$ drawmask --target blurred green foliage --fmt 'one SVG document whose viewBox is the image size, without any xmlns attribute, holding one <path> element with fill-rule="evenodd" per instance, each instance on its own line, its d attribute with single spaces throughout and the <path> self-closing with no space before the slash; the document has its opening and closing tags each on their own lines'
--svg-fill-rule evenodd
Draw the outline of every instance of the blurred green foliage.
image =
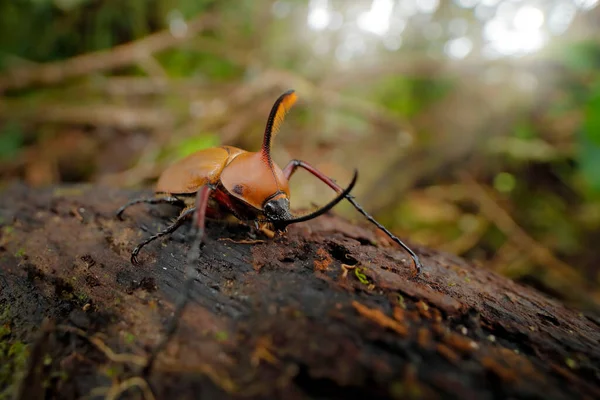
<svg viewBox="0 0 600 400">
<path fill-rule="evenodd" d="M 204 54 L 200 52 L 189 52 L 184 50 L 173 50 L 167 51 L 157 57 L 157 59 L 164 67 L 169 76 L 173 78 L 190 77 L 199 76 L 205 79 L 213 81 L 222 82 L 238 77 L 243 73 L 243 70 L 229 61 L 216 57 L 211 54 Z"/>
<path fill-rule="evenodd" d="M 449 93 L 453 89 L 452 81 L 443 78 L 433 79 L 414 78 L 401 76 L 391 76 L 380 80 L 370 89 L 373 94 L 372 98 L 376 103 L 381 104 L 390 110 L 399 114 L 400 116 L 409 118 L 413 117 L 430 105 L 439 100 Z"/>
<path fill-rule="evenodd" d="M 209 133 L 203 133 L 196 136 L 182 140 L 177 145 L 175 151 L 178 159 L 183 158 L 197 151 L 217 146 L 221 143 L 218 135 Z"/>
<path fill-rule="evenodd" d="M 597 75 L 598 83 L 592 87 L 589 100 L 585 108 L 585 121 L 582 130 L 578 136 L 579 140 L 579 160 L 582 172 L 592 190 L 600 195 L 600 74 Z"/>
<path fill-rule="evenodd" d="M 59 60 L 87 52 L 105 49 L 139 38 L 165 27 L 169 20 L 174 18 L 187 19 L 205 11 L 215 4 L 214 0 L 46 0 L 17 0 L 0 2 L 0 70 L 24 62 L 41 62 Z"/>
<path fill-rule="evenodd" d="M 24 140 L 22 129 L 18 122 L 8 121 L 0 129 L 0 161 L 9 160 L 15 156 L 21 148 Z"/>
</svg>

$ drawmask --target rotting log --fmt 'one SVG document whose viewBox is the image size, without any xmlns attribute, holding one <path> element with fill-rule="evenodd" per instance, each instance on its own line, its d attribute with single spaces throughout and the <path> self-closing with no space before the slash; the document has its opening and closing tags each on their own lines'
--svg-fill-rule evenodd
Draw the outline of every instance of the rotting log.
<svg viewBox="0 0 600 400">
<path fill-rule="evenodd" d="M 538 398 L 551 399 L 600 398 L 600 322 L 594 317 L 572 310 L 539 293 L 447 254 L 416 247 L 424 265 L 424 273 L 416 279 L 410 257 L 372 230 L 329 215 L 290 228 L 286 236 L 248 244 L 252 229 L 238 224 L 210 220 L 190 303 L 176 333 L 148 376 L 142 375 L 140 366 L 149 350 L 159 341 L 181 291 L 188 245 L 185 239 L 186 225 L 168 239 L 147 246 L 140 255 L 141 267 L 129 264 L 129 252 L 142 238 L 166 226 L 177 211 L 170 206 L 154 207 L 143 205 L 129 209 L 123 222 L 114 217 L 115 209 L 139 193 L 89 186 L 62 187 L 37 190 L 18 185 L 2 190 L 0 198 L 0 363 L 0 399 L 12 390 L 21 398 L 134 398 L 269 398 L 296 399 L 319 398 Z"/>
</svg>

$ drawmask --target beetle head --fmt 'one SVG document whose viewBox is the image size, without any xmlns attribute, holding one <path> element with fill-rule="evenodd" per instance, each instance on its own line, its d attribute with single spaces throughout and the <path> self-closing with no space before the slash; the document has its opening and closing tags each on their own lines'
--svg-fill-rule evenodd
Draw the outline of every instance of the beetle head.
<svg viewBox="0 0 600 400">
<path fill-rule="evenodd" d="M 302 215 L 292 215 L 289 211 L 289 203 L 282 204 L 281 206 L 287 210 L 287 215 L 285 219 L 269 220 L 273 225 L 276 230 L 284 230 L 289 225 L 294 223 L 308 221 L 326 213 L 341 201 L 348 196 L 356 183 L 358 176 L 358 172 L 355 170 L 352 180 L 348 187 L 341 192 L 339 192 L 337 196 L 326 205 L 310 213 Z M 265 203 L 269 205 L 269 202 Z"/>
<path fill-rule="evenodd" d="M 292 219 L 293 217 L 290 210 L 290 203 L 288 197 L 283 194 L 280 194 L 266 201 L 263 207 L 264 214 L 267 219 L 272 222 L 285 221 Z"/>
<path fill-rule="evenodd" d="M 235 157 L 221 172 L 220 181 L 231 195 L 251 206 L 263 215 L 273 226 L 277 230 L 283 230 L 287 225 L 312 219 L 326 213 L 349 194 L 357 180 L 357 171 L 350 185 L 328 204 L 313 212 L 299 216 L 293 215 L 290 210 L 288 181 L 280 167 L 273 163 L 270 153 L 271 145 L 274 137 L 277 133 L 286 114 L 297 99 L 295 92 L 291 90 L 281 95 L 276 101 L 272 108 L 267 122 L 262 149 L 259 153 L 245 152 Z"/>
</svg>

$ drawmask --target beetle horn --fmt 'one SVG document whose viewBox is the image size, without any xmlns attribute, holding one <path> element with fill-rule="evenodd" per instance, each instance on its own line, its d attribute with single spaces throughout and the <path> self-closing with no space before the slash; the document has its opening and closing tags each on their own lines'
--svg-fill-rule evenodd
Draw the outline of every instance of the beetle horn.
<svg viewBox="0 0 600 400">
<path fill-rule="evenodd" d="M 351 191 L 355 185 L 357 181 L 359 171 L 355 170 L 352 180 L 348 186 L 334 198 L 334 199 L 324 206 L 310 213 L 298 216 L 294 216 L 290 219 L 283 221 L 277 221 L 275 224 L 277 228 L 285 228 L 286 226 L 294 223 L 307 221 L 315 218 L 326 213 L 346 197 Z"/>
<path fill-rule="evenodd" d="M 266 126 L 262 148 L 262 154 L 266 161 L 271 165 L 272 163 L 270 152 L 272 141 L 278 132 L 287 113 L 295 103 L 298 100 L 294 90 L 289 90 L 282 94 L 275 102 L 271 110 Z"/>
</svg>

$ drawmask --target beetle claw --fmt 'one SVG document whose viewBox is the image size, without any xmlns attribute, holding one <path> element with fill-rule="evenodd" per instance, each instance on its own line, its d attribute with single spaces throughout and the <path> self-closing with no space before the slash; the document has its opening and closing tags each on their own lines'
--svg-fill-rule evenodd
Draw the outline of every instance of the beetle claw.
<svg viewBox="0 0 600 400">
<path fill-rule="evenodd" d="M 417 258 L 418 259 L 414 260 L 415 268 L 416 269 L 415 276 L 416 277 L 420 275 L 422 271 L 422 265 L 419 259 Z"/>
<path fill-rule="evenodd" d="M 130 260 L 133 265 L 139 265 L 139 262 L 137 256 L 141 247 L 138 246 L 132 251 Z"/>
</svg>

